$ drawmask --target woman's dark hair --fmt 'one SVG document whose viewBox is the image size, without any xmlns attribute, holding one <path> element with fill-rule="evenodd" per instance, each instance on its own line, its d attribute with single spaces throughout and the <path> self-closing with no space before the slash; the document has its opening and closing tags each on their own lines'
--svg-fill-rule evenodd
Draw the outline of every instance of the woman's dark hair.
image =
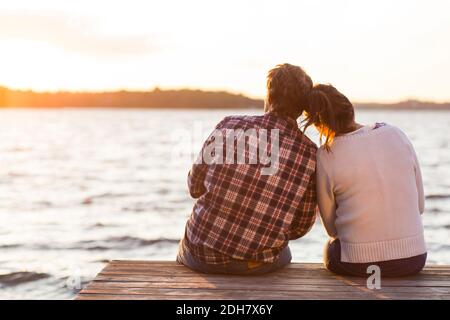
<svg viewBox="0 0 450 320">
<path fill-rule="evenodd" d="M 349 132 L 349 127 L 353 122 L 355 117 L 354 108 L 352 104 L 346 96 L 339 92 L 336 88 L 331 85 L 318 84 L 313 87 L 310 93 L 308 101 L 308 106 L 305 111 L 304 130 L 305 130 L 311 125 L 315 125 L 320 134 L 320 140 L 325 137 L 325 147 L 328 151 L 329 149 L 334 137 L 338 134 Z"/>
<path fill-rule="evenodd" d="M 311 79 L 302 68 L 286 63 L 284 64 L 280 64 L 270 70 L 267 76 L 267 102 L 265 106 L 265 112 L 275 112 L 281 115 L 296 119 L 301 115 L 307 106 L 309 95 L 313 86 L 313 83 Z"/>
</svg>

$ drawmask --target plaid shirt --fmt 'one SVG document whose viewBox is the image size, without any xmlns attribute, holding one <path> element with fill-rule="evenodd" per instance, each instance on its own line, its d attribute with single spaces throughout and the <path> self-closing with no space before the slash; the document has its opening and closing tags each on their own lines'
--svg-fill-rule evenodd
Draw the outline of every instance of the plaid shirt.
<svg viewBox="0 0 450 320">
<path fill-rule="evenodd" d="M 307 233 L 315 222 L 317 204 L 316 200 L 315 171 L 317 147 L 299 129 L 296 121 L 278 116 L 273 113 L 267 113 L 263 116 L 228 116 L 217 125 L 216 130 L 237 129 L 266 129 L 270 137 L 270 129 L 279 129 L 279 159 L 278 169 L 274 175 L 261 175 L 262 164 L 224 164 L 208 164 L 196 162 L 187 176 L 190 195 L 197 200 L 186 226 L 185 238 L 182 242 L 182 250 L 187 250 L 199 260 L 208 264 L 225 264 L 234 259 L 269 263 L 275 261 L 282 249 L 287 245 L 289 240 L 299 238 Z M 211 141 L 211 135 L 205 143 L 199 156 L 203 156 L 203 150 Z M 246 161 L 250 157 L 249 150 L 246 150 Z"/>
</svg>

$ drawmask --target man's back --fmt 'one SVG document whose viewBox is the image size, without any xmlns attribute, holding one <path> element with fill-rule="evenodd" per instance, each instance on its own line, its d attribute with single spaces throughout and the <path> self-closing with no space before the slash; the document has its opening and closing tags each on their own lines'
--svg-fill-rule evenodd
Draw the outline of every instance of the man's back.
<svg viewBox="0 0 450 320">
<path fill-rule="evenodd" d="M 315 220 L 316 199 L 315 184 L 316 145 L 302 134 L 294 120 L 271 113 L 267 113 L 263 116 L 236 116 L 224 118 L 216 128 L 216 134 L 223 134 L 223 148 L 213 150 L 215 159 L 211 162 L 199 161 L 193 167 L 189 175 L 189 187 L 191 195 L 198 199 L 194 206 L 192 214 L 186 225 L 185 246 L 200 261 L 211 264 L 223 264 L 231 259 L 269 262 L 273 262 L 290 239 L 298 238 L 308 232 Z M 211 144 L 218 141 L 218 136 L 207 140 L 201 153 L 201 157 L 210 156 Z M 238 147 L 242 137 L 247 142 L 244 149 Z M 267 137 L 267 145 L 260 143 Z M 228 139 L 234 133 L 234 139 Z"/>
</svg>

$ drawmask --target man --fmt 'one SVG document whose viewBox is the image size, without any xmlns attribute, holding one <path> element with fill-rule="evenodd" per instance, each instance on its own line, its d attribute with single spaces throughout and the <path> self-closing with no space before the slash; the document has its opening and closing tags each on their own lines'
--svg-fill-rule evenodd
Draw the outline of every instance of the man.
<svg viewBox="0 0 450 320">
<path fill-rule="evenodd" d="M 188 174 L 188 183 L 191 196 L 197 200 L 186 226 L 184 239 L 181 241 L 177 261 L 196 271 L 207 273 L 240 274 L 246 275 L 261 274 L 274 271 L 290 263 L 291 257 L 288 241 L 302 237 L 310 230 L 315 221 L 316 213 L 316 196 L 315 173 L 317 147 L 299 129 L 296 120 L 303 112 L 308 103 L 309 94 L 312 88 L 312 80 L 300 67 L 287 64 L 282 64 L 269 71 L 267 78 L 267 96 L 264 116 L 230 116 L 222 120 L 205 143 L 199 157 Z"/>
</svg>

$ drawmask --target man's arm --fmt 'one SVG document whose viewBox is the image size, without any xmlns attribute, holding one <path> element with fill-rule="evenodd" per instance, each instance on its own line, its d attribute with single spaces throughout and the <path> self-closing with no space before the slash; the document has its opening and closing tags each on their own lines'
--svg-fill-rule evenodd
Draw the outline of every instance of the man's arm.
<svg viewBox="0 0 450 320">
<path fill-rule="evenodd" d="M 203 163 L 198 163 L 200 164 L 195 163 L 189 172 L 188 177 L 188 186 L 190 195 L 195 199 L 201 197 L 206 191 L 205 185 L 204 184 L 204 180 L 206 175 L 207 169 L 207 165 Z"/>
<path fill-rule="evenodd" d="M 204 150 L 213 140 L 214 130 L 213 133 L 208 137 L 204 143 L 200 152 L 197 159 L 189 172 L 187 181 L 190 195 L 195 199 L 200 197 L 206 192 L 206 188 L 204 182 L 208 169 L 208 164 L 204 163 L 203 154 L 204 156 Z M 217 130 L 221 128 L 226 122 L 228 118 L 224 118 L 214 129 Z"/>
<path fill-rule="evenodd" d="M 292 240 L 297 239 L 303 236 L 310 231 L 315 222 L 317 213 L 316 183 L 315 172 L 310 177 L 308 185 L 305 191 L 300 205 L 293 220 L 289 234 L 289 239 Z"/>
</svg>

